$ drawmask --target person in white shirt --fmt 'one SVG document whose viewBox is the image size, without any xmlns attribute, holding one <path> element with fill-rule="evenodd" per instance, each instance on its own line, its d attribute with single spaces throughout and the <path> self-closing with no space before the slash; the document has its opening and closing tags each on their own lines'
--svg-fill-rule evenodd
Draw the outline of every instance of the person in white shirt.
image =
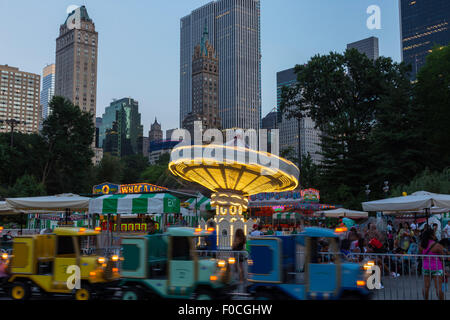
<svg viewBox="0 0 450 320">
<path fill-rule="evenodd" d="M 260 230 L 262 230 L 262 226 L 257 226 L 250 234 L 250 236 L 262 236 L 263 234 L 264 233 Z"/>
</svg>

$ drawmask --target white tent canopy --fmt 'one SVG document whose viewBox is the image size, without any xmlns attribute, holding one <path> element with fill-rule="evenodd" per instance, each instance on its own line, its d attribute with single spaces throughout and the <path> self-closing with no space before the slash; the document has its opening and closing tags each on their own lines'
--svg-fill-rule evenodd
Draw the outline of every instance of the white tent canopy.
<svg viewBox="0 0 450 320">
<path fill-rule="evenodd" d="M 432 208 L 432 207 L 443 208 L 450 208 L 450 195 L 432 193 L 424 191 L 418 191 L 408 196 L 404 196 L 373 201 L 365 202 L 362 203 L 363 209 L 366 211 L 414 211 Z"/>
<path fill-rule="evenodd" d="M 86 211 L 89 207 L 89 202 L 90 198 L 77 195 L 75 194 L 68 193 L 51 196 L 30 197 L 22 198 L 7 198 L 5 203 L 12 208 L 18 210 L 25 211 L 29 213 L 36 212 L 50 211 L 57 212 L 64 212 L 65 209 L 69 209 L 75 211 Z"/>
<path fill-rule="evenodd" d="M 334 217 L 338 218 L 338 217 L 359 218 L 367 218 L 368 216 L 368 212 L 351 210 L 343 208 L 339 208 L 337 209 L 321 211 L 317 211 L 316 214 L 321 214 L 323 213 L 325 217 Z"/>
<path fill-rule="evenodd" d="M 19 214 L 22 213 L 18 210 L 15 210 L 15 209 L 8 205 L 6 201 L 0 201 L 0 215 L 8 215 Z"/>
</svg>

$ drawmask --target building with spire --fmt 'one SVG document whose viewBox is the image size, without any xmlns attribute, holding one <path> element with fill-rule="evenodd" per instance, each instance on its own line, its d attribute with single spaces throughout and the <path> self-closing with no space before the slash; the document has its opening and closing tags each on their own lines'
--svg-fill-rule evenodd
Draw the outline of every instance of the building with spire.
<svg viewBox="0 0 450 320">
<path fill-rule="evenodd" d="M 194 126 L 194 121 L 201 121 L 203 130 L 214 128 L 221 129 L 221 124 L 218 107 L 219 77 L 219 61 L 214 48 L 210 43 L 208 39 L 208 32 L 206 21 L 200 43 L 195 48 L 192 60 L 192 111 L 187 115 L 183 121 L 183 128 L 188 130 L 193 138 Z"/>
<path fill-rule="evenodd" d="M 161 124 L 157 122 L 156 116 L 153 124 L 151 124 L 151 128 L 149 132 L 149 143 L 150 143 L 163 140 L 163 132 L 161 129 Z"/>
<path fill-rule="evenodd" d="M 193 59 L 197 45 L 202 39 L 206 20 L 208 31 L 208 42 L 213 46 L 219 60 L 218 69 L 219 85 L 217 94 L 219 114 L 222 129 L 238 128 L 247 129 L 259 129 L 261 120 L 261 56 L 260 23 L 260 0 L 216 0 L 196 8 L 189 14 L 180 19 L 180 126 L 183 126 L 183 121 L 189 113 L 193 111 L 194 94 L 193 81 L 194 70 Z"/>
<path fill-rule="evenodd" d="M 78 105 L 82 111 L 91 112 L 95 117 L 96 113 L 97 66 L 98 33 L 95 30 L 95 25 L 89 16 L 85 6 L 81 6 L 71 12 L 64 23 L 60 26 L 59 36 L 56 40 L 55 81 L 55 95 L 64 97 L 70 100 L 74 105 Z"/>
</svg>

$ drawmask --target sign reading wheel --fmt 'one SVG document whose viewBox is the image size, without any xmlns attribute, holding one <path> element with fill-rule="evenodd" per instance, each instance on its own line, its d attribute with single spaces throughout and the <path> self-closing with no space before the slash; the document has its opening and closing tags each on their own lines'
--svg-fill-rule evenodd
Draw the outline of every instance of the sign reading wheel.
<svg viewBox="0 0 450 320">
<path fill-rule="evenodd" d="M 167 188 L 147 183 L 125 184 L 122 185 L 105 182 L 105 183 L 100 184 L 93 187 L 93 194 L 118 194 L 118 193 L 122 194 L 145 193 L 163 191 L 169 190 Z"/>
</svg>

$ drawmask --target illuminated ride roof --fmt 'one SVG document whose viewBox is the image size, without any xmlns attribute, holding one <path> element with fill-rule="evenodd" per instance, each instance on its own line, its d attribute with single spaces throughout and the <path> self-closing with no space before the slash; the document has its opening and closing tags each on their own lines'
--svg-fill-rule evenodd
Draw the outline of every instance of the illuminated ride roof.
<svg viewBox="0 0 450 320">
<path fill-rule="evenodd" d="M 297 166 L 287 160 L 266 152 L 258 151 L 243 146 L 215 145 L 194 145 L 192 146 L 183 146 L 173 149 L 169 169 L 173 174 L 191 182 L 195 182 L 215 192 L 226 190 L 231 190 L 241 195 L 246 196 L 263 192 L 286 191 L 294 190 L 298 185 L 299 170 Z"/>
</svg>

